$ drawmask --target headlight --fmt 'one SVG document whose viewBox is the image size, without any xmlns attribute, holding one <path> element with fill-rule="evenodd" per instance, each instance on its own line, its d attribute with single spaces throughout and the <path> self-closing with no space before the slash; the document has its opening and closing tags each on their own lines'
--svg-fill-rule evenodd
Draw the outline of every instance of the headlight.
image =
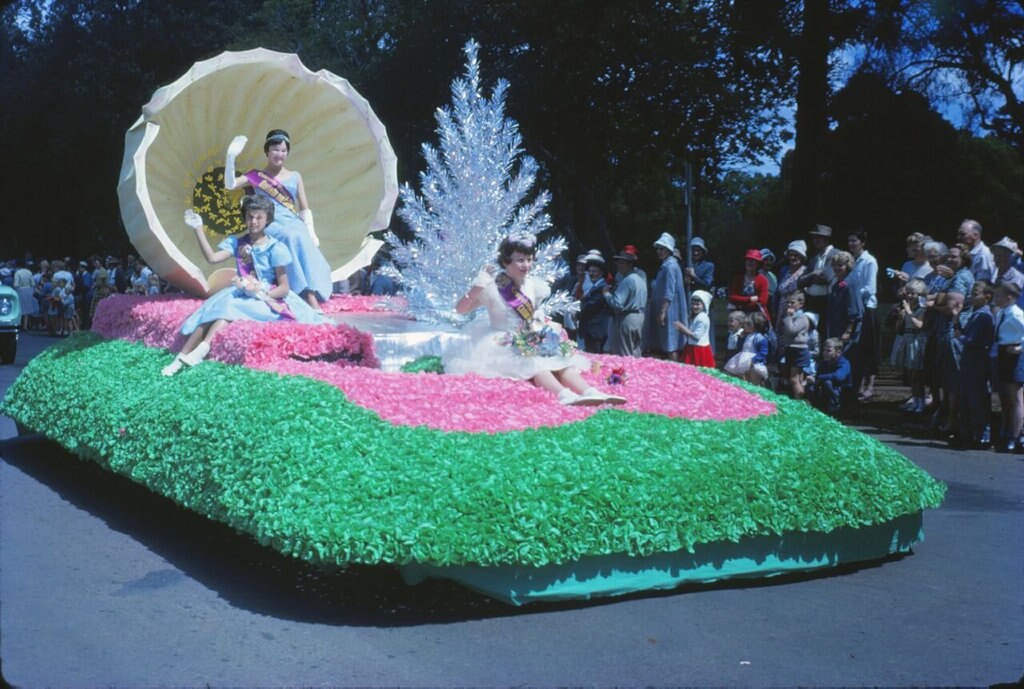
<svg viewBox="0 0 1024 689">
<path fill-rule="evenodd" d="M 14 302 L 12 298 L 7 296 L 2 296 L 4 297 L 0 297 L 0 316 L 6 316 L 13 312 L 14 308 Z"/>
</svg>

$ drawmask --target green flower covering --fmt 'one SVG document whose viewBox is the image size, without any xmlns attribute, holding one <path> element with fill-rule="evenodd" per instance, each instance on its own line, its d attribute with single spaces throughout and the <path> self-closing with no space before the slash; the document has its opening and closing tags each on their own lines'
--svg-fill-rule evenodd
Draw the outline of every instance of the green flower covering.
<svg viewBox="0 0 1024 689">
<path fill-rule="evenodd" d="M 881 443 L 787 399 L 750 387 L 779 406 L 777 415 L 730 422 L 692 421 L 609 409 L 567 426 L 497 434 L 459 433 L 390 425 L 325 383 L 209 362 L 167 379 L 159 374 L 171 355 L 141 345 L 84 334 L 54 346 L 33 359 L 9 391 L 1 410 L 23 425 L 42 431 L 72 452 L 131 478 L 193 510 L 227 524 L 285 553 L 317 563 L 541 566 L 608 554 L 649 555 L 750 536 L 798 531 L 829 532 L 840 527 L 874 524 L 940 505 L 946 487 Z M 53 414 L 53 391 L 61 390 L 61 414 Z"/>
<path fill-rule="evenodd" d="M 403 373 L 435 373 L 440 374 L 444 373 L 443 363 L 441 357 L 432 355 L 423 355 L 401 366 L 400 371 Z"/>
</svg>

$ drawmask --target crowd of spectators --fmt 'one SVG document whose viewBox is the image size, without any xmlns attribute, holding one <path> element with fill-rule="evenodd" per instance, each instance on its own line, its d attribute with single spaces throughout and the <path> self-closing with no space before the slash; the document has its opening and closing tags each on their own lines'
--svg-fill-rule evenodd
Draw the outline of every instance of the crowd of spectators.
<svg viewBox="0 0 1024 689">
<path fill-rule="evenodd" d="M 176 290 L 158 276 L 133 254 L 125 257 L 93 255 L 79 260 L 69 257 L 36 260 L 30 255 L 0 263 L 0 283 L 12 287 L 18 292 L 22 316 L 21 327 L 22 331 L 44 331 L 55 336 L 66 336 L 73 332 L 90 326 L 96 303 L 108 294 L 157 294 Z"/>
<path fill-rule="evenodd" d="M 578 256 L 574 270 L 559 287 L 568 290 L 580 304 L 578 313 L 565 317 L 565 327 L 584 351 L 629 356 L 654 356 L 711 367 L 716 361 L 726 372 L 808 402 L 834 416 L 875 397 L 875 378 L 884 359 L 900 370 L 912 393 L 901 408 L 908 414 L 921 415 L 954 446 L 1024 453 L 1024 358 L 1020 357 L 1024 334 L 1024 267 L 1019 246 L 1008 236 L 986 246 L 979 222 L 966 219 L 946 242 L 917 232 L 906 237 L 906 262 L 898 269 L 885 269 L 885 301 L 895 304 L 883 318 L 896 335 L 889 351 L 882 352 L 879 307 L 879 263 L 868 249 L 868 232 L 858 228 L 845 234 L 845 250 L 834 245 L 833 229 L 821 224 L 789 242 L 778 265 L 770 247 L 746 250 L 742 270 L 721 287 L 703 238 L 694 237 L 685 261 L 674 237 L 664 232 L 650 249 L 659 266 L 653 280 L 639 267 L 641 250 L 629 244 L 607 261 L 596 248 Z M 63 336 L 89 326 L 96 302 L 111 293 L 157 294 L 173 290 L 135 256 L 34 261 L 31 257 L 0 263 L 0 280 L 20 292 L 24 328 Z M 336 291 L 383 295 L 395 293 L 395 284 L 374 265 L 335 285 Z M 725 342 L 716 342 L 712 296 L 726 303 Z M 990 424 L 992 394 L 998 394 L 1001 411 L 998 426 Z"/>
</svg>

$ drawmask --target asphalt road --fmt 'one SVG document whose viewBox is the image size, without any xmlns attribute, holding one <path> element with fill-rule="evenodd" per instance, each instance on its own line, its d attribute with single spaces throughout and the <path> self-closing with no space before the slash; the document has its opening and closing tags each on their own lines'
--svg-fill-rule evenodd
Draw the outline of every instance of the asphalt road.
<svg viewBox="0 0 1024 689">
<path fill-rule="evenodd" d="M 0 416 L 0 657 L 5 681 L 20 687 L 463 685 L 981 685 L 1015 682 L 1024 676 L 1024 461 L 1009 455 L 952 452 L 931 441 L 882 434 L 880 438 L 950 486 L 944 506 L 925 515 L 926 540 L 910 555 L 863 567 L 750 583 L 689 587 L 671 592 L 565 605 L 510 608 L 443 581 L 405 587 L 392 569 L 370 568 L 324 573 L 283 557 L 69 454 L 37 436 L 17 438 L 13 422 Z M 53 340 L 24 335 L 16 365 L 0 367 L 0 385 L 5 391 L 27 360 Z"/>
</svg>

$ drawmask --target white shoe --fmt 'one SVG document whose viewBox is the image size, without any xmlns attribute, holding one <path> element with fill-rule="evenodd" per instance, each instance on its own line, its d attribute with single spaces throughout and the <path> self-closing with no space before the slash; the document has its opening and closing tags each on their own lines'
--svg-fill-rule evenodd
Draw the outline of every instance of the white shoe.
<svg viewBox="0 0 1024 689">
<path fill-rule="evenodd" d="M 559 404 L 565 406 L 573 406 L 579 404 L 580 396 L 568 388 L 564 388 L 558 392 L 557 399 Z"/>
<path fill-rule="evenodd" d="M 210 345 L 204 341 L 199 343 L 193 351 L 185 355 L 179 355 L 182 362 L 188 366 L 194 366 L 203 361 L 210 351 Z"/>
<path fill-rule="evenodd" d="M 168 377 L 175 375 L 185 364 L 180 354 L 174 357 L 174 359 L 171 364 L 168 365 L 161 370 L 162 375 Z"/>
<path fill-rule="evenodd" d="M 580 404 L 598 405 L 599 404 L 622 404 L 626 402 L 625 398 L 604 393 L 593 387 L 588 387 L 580 396 Z"/>
</svg>

